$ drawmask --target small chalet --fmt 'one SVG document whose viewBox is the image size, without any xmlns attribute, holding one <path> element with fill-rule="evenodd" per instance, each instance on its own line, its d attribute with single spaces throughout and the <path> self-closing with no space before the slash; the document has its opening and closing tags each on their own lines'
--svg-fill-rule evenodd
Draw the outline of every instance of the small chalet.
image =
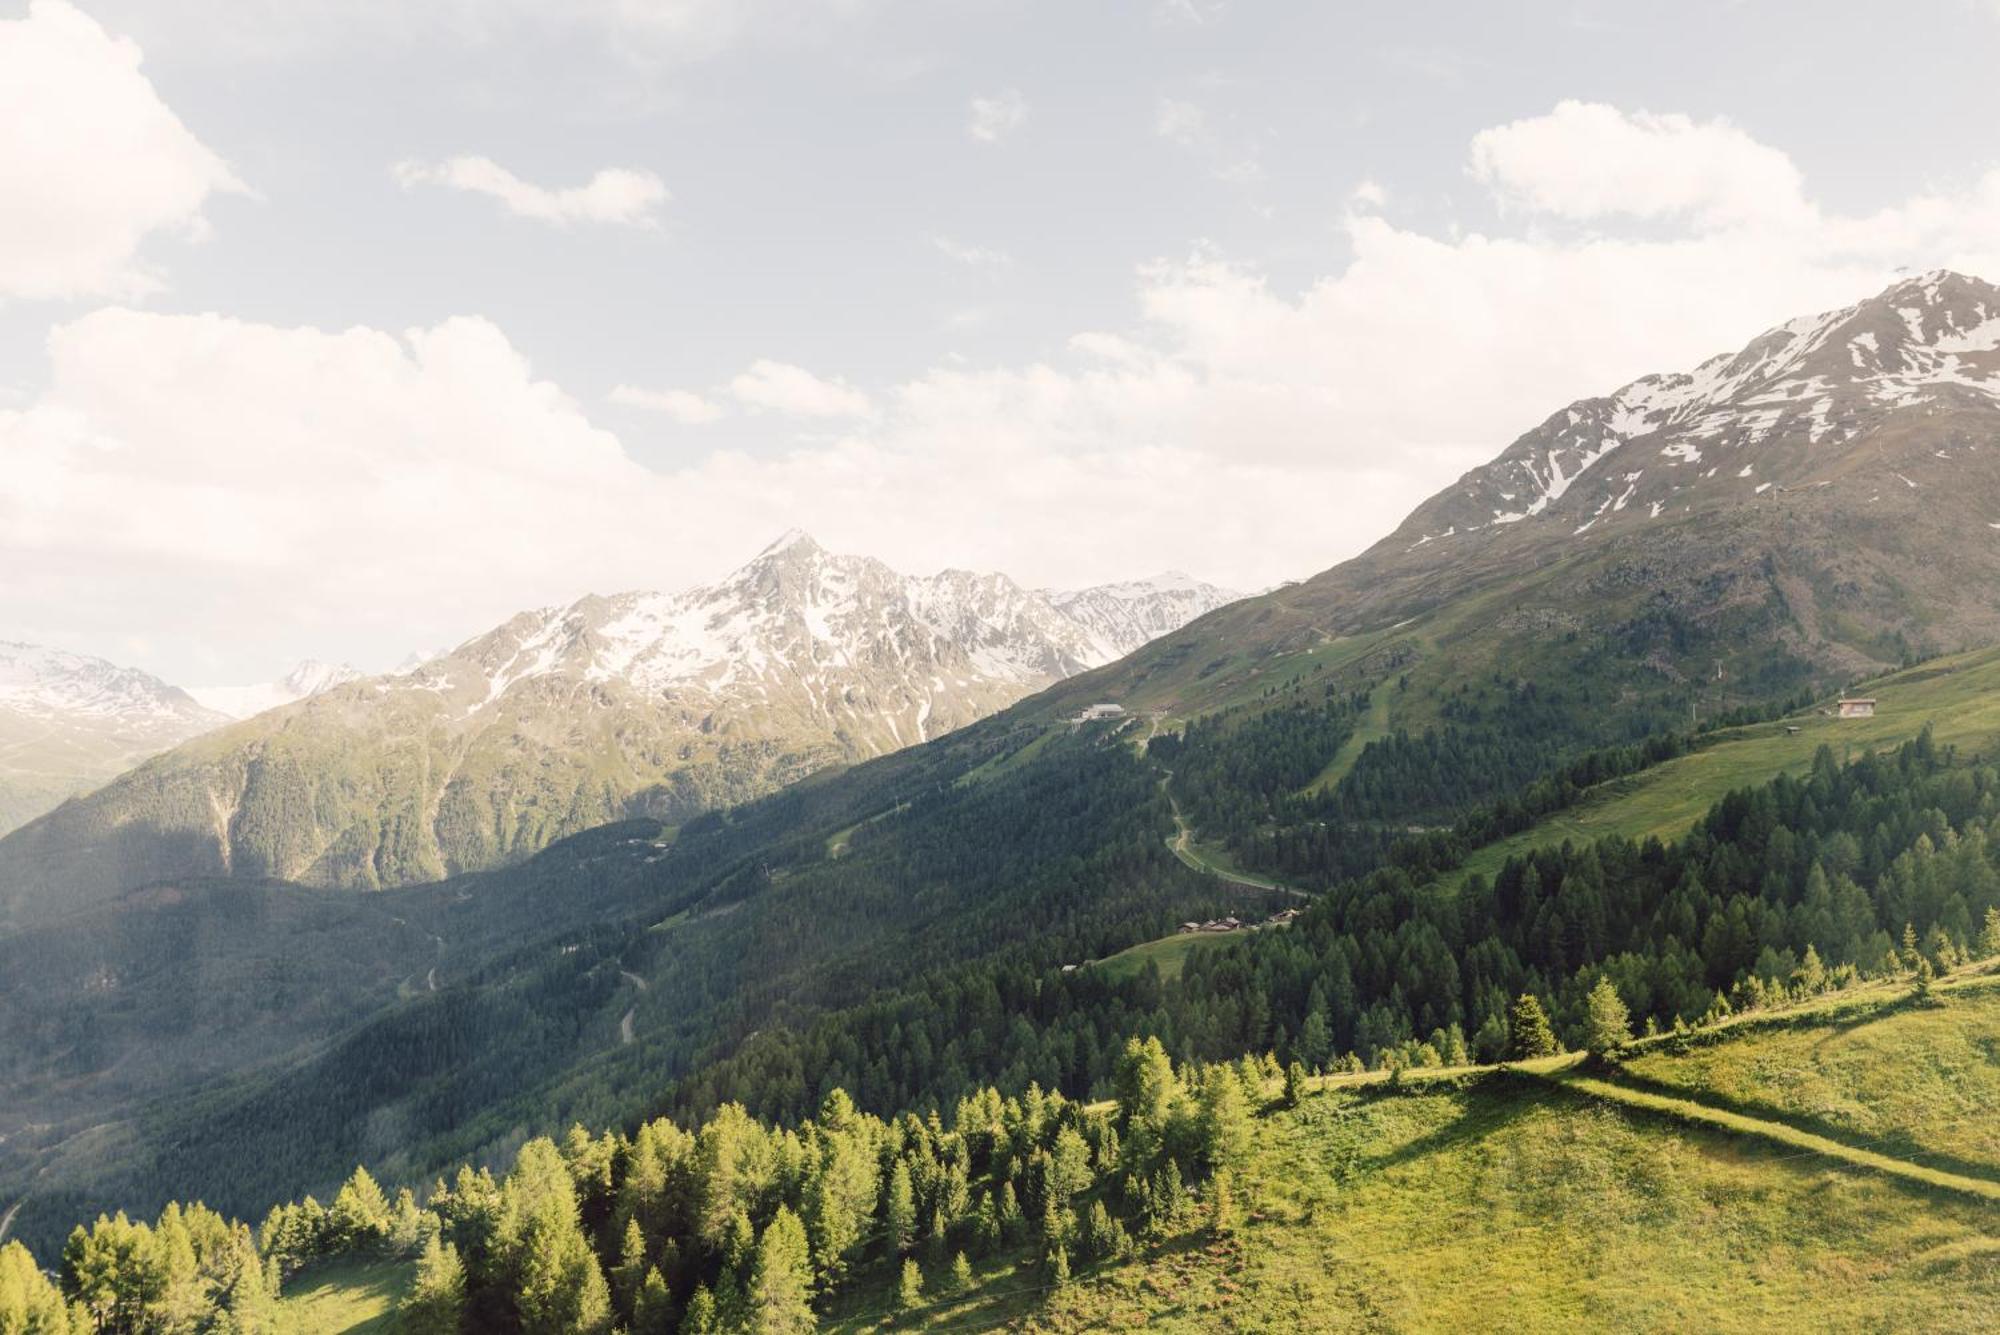
<svg viewBox="0 0 2000 1335">
<path fill-rule="evenodd" d="M 1876 702 L 1874 698 L 1851 697 L 1840 699 L 1838 703 L 1838 717 L 1845 719 L 1852 718 L 1871 718 L 1875 715 Z"/>
<path fill-rule="evenodd" d="M 1123 717 L 1125 711 L 1122 705 L 1107 702 L 1090 705 L 1080 714 L 1076 721 L 1087 722 Z"/>
</svg>

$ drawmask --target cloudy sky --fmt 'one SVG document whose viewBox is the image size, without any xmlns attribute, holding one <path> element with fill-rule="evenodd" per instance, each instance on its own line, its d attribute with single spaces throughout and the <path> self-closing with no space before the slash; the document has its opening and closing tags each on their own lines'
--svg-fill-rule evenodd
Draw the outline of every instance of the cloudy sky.
<svg viewBox="0 0 2000 1335">
<path fill-rule="evenodd" d="M 2000 4 L 1942 0 L 1911 15 L 1874 3 L 1288 5 L 1229 0 L 91 0 L 0 0 L 0 635 L 94 652 L 190 683 L 258 680 L 303 654 L 377 667 L 581 592 L 686 585 L 729 570 L 789 525 L 911 571 L 994 567 L 1033 584 L 1075 585 L 1176 567 L 1245 589 L 1311 573 L 1369 545 L 1420 500 L 1568 401 L 1738 345 L 1780 319 L 1860 299 L 1906 268 L 1959 267 L 2000 279 Z"/>
</svg>

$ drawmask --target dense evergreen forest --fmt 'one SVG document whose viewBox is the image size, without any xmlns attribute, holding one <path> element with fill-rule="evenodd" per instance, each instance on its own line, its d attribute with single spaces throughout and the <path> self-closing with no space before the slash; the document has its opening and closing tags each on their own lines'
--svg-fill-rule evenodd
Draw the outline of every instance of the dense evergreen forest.
<svg viewBox="0 0 2000 1335">
<path fill-rule="evenodd" d="M 910 1311 L 970 1283 L 971 1258 L 1028 1254 L 1051 1289 L 1067 1283 L 1073 1267 L 1122 1258 L 1141 1242 L 1159 1242 L 1199 1227 L 1227 1233 L 1242 1207 L 1231 1172 L 1248 1148 L 1251 1115 L 1269 1098 L 1276 1072 L 1254 1061 L 1176 1070 L 1157 1042 L 1132 1040 L 1122 1050 L 1112 1107 L 1095 1109 L 1032 1085 L 1016 1098 L 986 1087 L 957 1102 L 949 1116 L 877 1118 L 858 1111 L 844 1091 L 830 1091 L 812 1118 L 786 1128 L 761 1123 L 732 1103 L 690 1130 L 656 1118 L 629 1135 L 572 1130 L 560 1144 L 544 1137 L 524 1144 L 504 1177 L 466 1166 L 430 1187 L 421 1206 L 407 1187 L 391 1198 L 365 1169 L 356 1169 L 326 1207 L 312 1198 L 272 1208 L 256 1234 L 202 1206 L 170 1205 L 153 1224 L 106 1216 L 68 1236 L 54 1281 L 43 1276 L 19 1242 L 0 1247 L 0 1333 L 224 1331 L 255 1335 L 284 1329 L 274 1298 L 298 1271 L 331 1257 L 413 1257 L 418 1278 L 401 1306 L 403 1329 L 422 1334 L 466 1330 L 560 1335 L 811 1331 L 815 1304 L 838 1294 L 857 1273 L 895 1274 L 895 1307 Z"/>
<path fill-rule="evenodd" d="M 1052 974 L 1021 960 L 930 972 L 914 986 L 798 1028 L 766 1030 L 680 1087 L 673 1106 L 694 1113 L 734 1098 L 771 1117 L 801 1116 L 834 1084 L 860 1089 L 870 1107 L 944 1105 L 981 1077 L 1084 1091 L 1105 1089 L 1125 1035 L 1156 1035 L 1182 1060 L 1209 1060 L 1265 1049 L 1321 1069 L 1350 1054 L 1357 1065 L 1501 1052 L 1508 1000 L 1526 990 L 1545 998 L 1558 1029 L 1572 1040 L 1580 1033 L 1592 984 L 1610 976 L 1638 1018 L 1666 1027 L 1755 1002 L 1778 986 L 1910 966 L 1919 955 L 1940 966 L 1972 949 L 2000 895 L 1994 839 L 2000 835 L 2000 772 L 1987 765 L 1955 766 L 1925 738 L 1842 768 L 1822 749 L 1808 775 L 1733 794 L 1673 845 L 1613 839 L 1510 861 L 1491 883 L 1475 878 L 1455 897 L 1394 867 L 1342 884 L 1285 929 L 1195 954 L 1172 987 L 1149 975 L 1122 981 L 1090 968 Z"/>
</svg>

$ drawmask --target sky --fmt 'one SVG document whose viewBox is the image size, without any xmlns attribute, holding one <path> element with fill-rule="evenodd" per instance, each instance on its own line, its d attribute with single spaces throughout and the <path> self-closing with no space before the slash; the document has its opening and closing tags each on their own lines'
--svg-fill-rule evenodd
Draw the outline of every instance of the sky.
<svg viewBox="0 0 2000 1335">
<path fill-rule="evenodd" d="M 1864 298 L 1906 271 L 1950 266 L 2000 280 L 2000 4 L 1696 3 L 1681 5 L 991 0 L 0 0 L 0 636 L 94 653 L 194 685 L 266 680 L 305 655 L 376 669 L 582 593 L 685 586 L 722 576 L 791 526 L 916 574 L 955 565 L 1064 588 L 1178 569 L 1245 591 L 1312 574 L 1368 547 L 1418 503 L 1569 402 L 1739 346 L 1773 323 Z"/>
</svg>

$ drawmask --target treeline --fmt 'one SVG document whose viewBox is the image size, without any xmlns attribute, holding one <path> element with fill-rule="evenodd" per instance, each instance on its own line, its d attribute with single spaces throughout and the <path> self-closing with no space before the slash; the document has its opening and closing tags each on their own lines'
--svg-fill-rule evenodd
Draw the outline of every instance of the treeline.
<svg viewBox="0 0 2000 1335">
<path fill-rule="evenodd" d="M 814 1117 L 790 1128 L 759 1121 L 732 1104 L 690 1129 L 661 1118 L 624 1133 L 528 1141 L 504 1177 L 467 1166 L 433 1185 L 421 1207 L 406 1188 L 393 1201 L 359 1168 L 328 1207 L 310 1198 L 272 1208 L 257 1235 L 201 1206 L 170 1205 L 153 1226 L 116 1216 L 72 1232 L 53 1283 L 18 1242 L 0 1249 L 0 1331 L 60 1335 L 72 1332 L 279 1331 L 286 1325 L 276 1299 L 285 1281 L 328 1257 L 416 1258 L 416 1279 L 401 1308 L 403 1328 L 417 1335 L 467 1331 L 560 1335 L 811 1331 L 825 1306 L 860 1286 L 909 1311 L 970 1288 L 974 1263 L 1025 1258 L 1055 1288 L 1077 1267 L 1124 1257 L 1137 1246 L 1201 1226 L 1227 1231 L 1240 1206 L 1231 1173 L 1248 1149 L 1252 1117 L 1279 1073 L 1258 1062 L 1176 1069 L 1156 1041 L 1123 1046 L 1113 1106 L 1100 1110 L 1032 1085 L 1016 1098 L 987 1087 L 958 1101 L 950 1116 L 878 1118 L 859 1111 L 843 1091 L 829 1092 Z"/>
</svg>

